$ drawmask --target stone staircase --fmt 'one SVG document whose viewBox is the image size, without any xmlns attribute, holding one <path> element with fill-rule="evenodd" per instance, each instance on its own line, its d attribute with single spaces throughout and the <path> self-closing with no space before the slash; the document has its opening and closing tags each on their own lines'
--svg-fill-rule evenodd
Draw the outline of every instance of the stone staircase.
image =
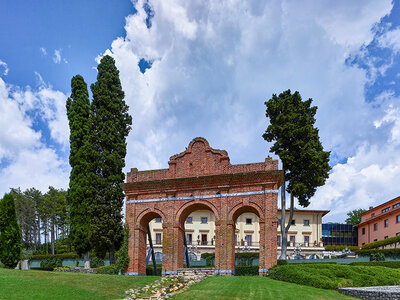
<svg viewBox="0 0 400 300">
<path fill-rule="evenodd" d="M 182 276 L 185 279 L 193 278 L 204 277 L 215 276 L 215 268 L 182 268 L 177 270 L 177 274 L 178 276 Z"/>
</svg>

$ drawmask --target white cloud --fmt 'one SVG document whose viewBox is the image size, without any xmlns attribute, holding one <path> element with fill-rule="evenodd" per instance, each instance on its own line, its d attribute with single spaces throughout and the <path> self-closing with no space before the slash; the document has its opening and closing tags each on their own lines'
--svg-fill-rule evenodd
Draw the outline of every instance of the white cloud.
<svg viewBox="0 0 400 300">
<path fill-rule="evenodd" d="M 54 50 L 53 62 L 56 64 L 60 64 L 61 60 L 61 50 L 63 49 L 58 49 Z"/>
<path fill-rule="evenodd" d="M 390 48 L 396 53 L 400 51 L 400 26 L 392 30 L 387 32 L 380 37 L 378 41 L 380 46 L 384 48 Z"/>
<path fill-rule="evenodd" d="M 38 90 L 32 91 L 31 87 L 21 88 L 15 86 L 7 85 L 0 77 L 0 125 L 1 129 L 0 134 L 0 193 L 4 194 L 12 187 L 19 187 L 24 188 L 35 187 L 45 192 L 49 185 L 66 188 L 68 184 L 69 167 L 66 159 L 58 154 L 54 146 L 49 146 L 50 141 L 45 139 L 43 132 L 44 128 L 37 125 L 37 120 L 48 126 L 51 139 L 65 148 L 68 140 L 68 127 L 64 110 L 66 96 L 60 92 L 55 91 L 48 87 L 42 87 Z"/>
<path fill-rule="evenodd" d="M 3 71 L 3 75 L 8 75 L 9 70 L 7 64 L 3 61 L 0 59 L 0 70 L 1 68 L 5 69 Z"/>
<path fill-rule="evenodd" d="M 45 56 L 47 55 L 47 50 L 43 47 L 40 48 L 41 53 Z"/>
<path fill-rule="evenodd" d="M 384 120 L 389 101 L 377 100 L 373 103 L 365 102 L 365 84 L 372 82 L 365 70 L 345 63 L 346 59 L 373 40 L 377 23 L 392 10 L 391 0 L 354 2 L 343 1 L 327 2 L 304 1 L 300 4 L 294 1 L 271 1 L 267 3 L 252 1 L 231 1 L 227 2 L 209 1 L 195 2 L 177 0 L 166 4 L 162 1 L 148 1 L 154 11 L 151 28 L 146 27 L 146 13 L 143 8 L 144 1 L 137 1 L 135 7 L 139 13 L 126 17 L 126 37 L 115 39 L 108 51 L 115 58 L 133 119 L 133 130 L 128 139 L 127 169 L 134 167 L 141 169 L 166 167 L 169 156 L 182 151 L 193 137 L 204 136 L 209 140 L 212 147 L 228 150 L 232 163 L 243 163 L 263 160 L 268 154 L 269 145 L 260 138 L 268 124 L 265 115 L 264 101 L 286 89 L 299 90 L 304 98 L 312 97 L 318 108 L 317 122 L 324 147 L 332 152 L 332 161 L 336 164 L 347 157 L 357 157 L 367 140 L 367 150 L 390 138 L 392 122 L 378 128 L 374 126 L 374 120 Z M 138 61 L 143 58 L 154 63 L 143 75 L 139 70 Z M 325 209 L 334 209 L 335 202 L 325 201 Z M 374 165 L 371 158 L 362 169 L 368 170 Z M 340 195 L 341 201 L 347 202 L 348 190 Z M 342 165 L 338 165 L 332 174 L 333 179 Z M 391 165 L 382 165 L 378 167 L 385 170 Z M 350 161 L 342 166 L 351 169 Z M 316 196 L 315 201 L 322 203 Z"/>
</svg>

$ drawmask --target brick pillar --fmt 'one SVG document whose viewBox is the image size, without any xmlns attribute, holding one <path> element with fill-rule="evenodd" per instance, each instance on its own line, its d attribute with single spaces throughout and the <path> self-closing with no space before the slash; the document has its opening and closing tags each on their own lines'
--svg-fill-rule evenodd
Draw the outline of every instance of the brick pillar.
<svg viewBox="0 0 400 300">
<path fill-rule="evenodd" d="M 170 223 L 164 223 L 163 228 L 163 256 L 162 271 L 162 275 L 173 275 L 177 274 L 177 268 L 183 268 L 183 254 L 184 250 L 183 235 L 183 231 L 180 226 L 176 226 Z"/>
<path fill-rule="evenodd" d="M 216 223 L 216 228 L 215 232 L 216 236 L 215 245 L 215 273 L 223 275 L 234 275 L 235 269 L 235 256 L 234 233 L 234 225 L 233 221 L 222 220 Z"/>
<path fill-rule="evenodd" d="M 142 227 L 138 227 L 130 231 L 131 233 L 129 240 L 129 254 L 130 260 L 129 265 L 126 271 L 126 275 L 146 275 L 146 232 Z"/>
</svg>

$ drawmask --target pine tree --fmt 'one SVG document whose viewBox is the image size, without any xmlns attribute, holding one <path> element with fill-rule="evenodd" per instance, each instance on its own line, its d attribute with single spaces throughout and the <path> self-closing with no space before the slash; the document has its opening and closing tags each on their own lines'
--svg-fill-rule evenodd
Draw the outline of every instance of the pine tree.
<svg viewBox="0 0 400 300">
<path fill-rule="evenodd" d="M 91 107 L 91 121 L 90 142 L 94 148 L 93 157 L 96 163 L 95 176 L 92 181 L 96 189 L 96 197 L 90 207 L 92 217 L 91 228 L 91 240 L 97 256 L 104 257 L 108 250 L 110 254 L 110 263 L 115 263 L 114 253 L 121 245 L 123 237 L 122 216 L 122 209 L 124 198 L 123 190 L 121 185 L 124 181 L 124 174 L 122 170 L 125 165 L 126 147 L 126 139 L 131 128 L 132 119 L 128 112 L 129 108 L 124 100 L 124 94 L 119 77 L 119 72 L 112 57 L 107 55 L 102 58 L 98 67 L 97 83 L 91 85 L 93 96 Z"/>
<path fill-rule="evenodd" d="M 75 75 L 71 81 L 71 86 L 72 92 L 66 103 L 67 113 L 70 129 L 70 157 L 69 159 L 71 167 L 70 182 L 67 196 L 67 200 L 70 210 L 70 234 L 73 246 L 79 255 L 85 254 L 85 268 L 90 267 L 90 263 L 89 250 L 91 249 L 90 238 L 90 222 L 91 218 L 88 210 L 89 206 L 94 199 L 94 191 L 91 180 L 92 176 L 90 173 L 94 166 L 90 162 L 90 158 L 89 154 L 91 147 L 89 141 L 90 119 L 90 103 L 87 85 L 81 75 Z"/>
<path fill-rule="evenodd" d="M 287 234 L 293 218 L 294 198 L 297 198 L 301 206 L 306 207 L 309 205 L 309 199 L 315 194 L 317 186 L 322 186 L 325 182 L 329 175 L 330 168 L 329 163 L 329 158 L 330 152 L 325 152 L 319 140 L 318 129 L 314 127 L 317 108 L 316 106 L 311 106 L 312 98 L 303 102 L 298 91 L 291 95 L 290 89 L 277 96 L 274 93 L 271 99 L 265 102 L 266 107 L 266 115 L 270 120 L 270 124 L 263 135 L 264 139 L 269 142 L 275 141 L 270 150 L 278 155 L 282 162 L 283 175 L 284 177 L 281 193 L 281 206 L 282 210 L 281 221 L 282 247 L 280 259 L 286 259 L 287 241 Z M 285 223 L 286 197 L 286 190 L 290 195 L 290 211 L 288 223 Z M 287 189 L 285 183 L 288 182 Z"/>
<path fill-rule="evenodd" d="M 22 237 L 20 228 L 18 224 L 16 215 L 14 199 L 13 195 L 10 193 L 6 194 L 0 202 L 0 260 L 6 267 L 11 268 L 15 268 L 20 260 L 21 254 L 21 243 Z"/>
</svg>

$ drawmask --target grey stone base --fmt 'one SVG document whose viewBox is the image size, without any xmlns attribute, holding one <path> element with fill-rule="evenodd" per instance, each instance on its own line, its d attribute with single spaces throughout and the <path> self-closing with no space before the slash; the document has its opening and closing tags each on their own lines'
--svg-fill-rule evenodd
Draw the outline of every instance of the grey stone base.
<svg viewBox="0 0 400 300">
<path fill-rule="evenodd" d="M 374 287 L 365 287 L 343 288 L 339 288 L 339 292 L 346 295 L 362 299 L 373 300 L 379 300 L 400 299 L 400 286 L 376 286 Z"/>
</svg>

